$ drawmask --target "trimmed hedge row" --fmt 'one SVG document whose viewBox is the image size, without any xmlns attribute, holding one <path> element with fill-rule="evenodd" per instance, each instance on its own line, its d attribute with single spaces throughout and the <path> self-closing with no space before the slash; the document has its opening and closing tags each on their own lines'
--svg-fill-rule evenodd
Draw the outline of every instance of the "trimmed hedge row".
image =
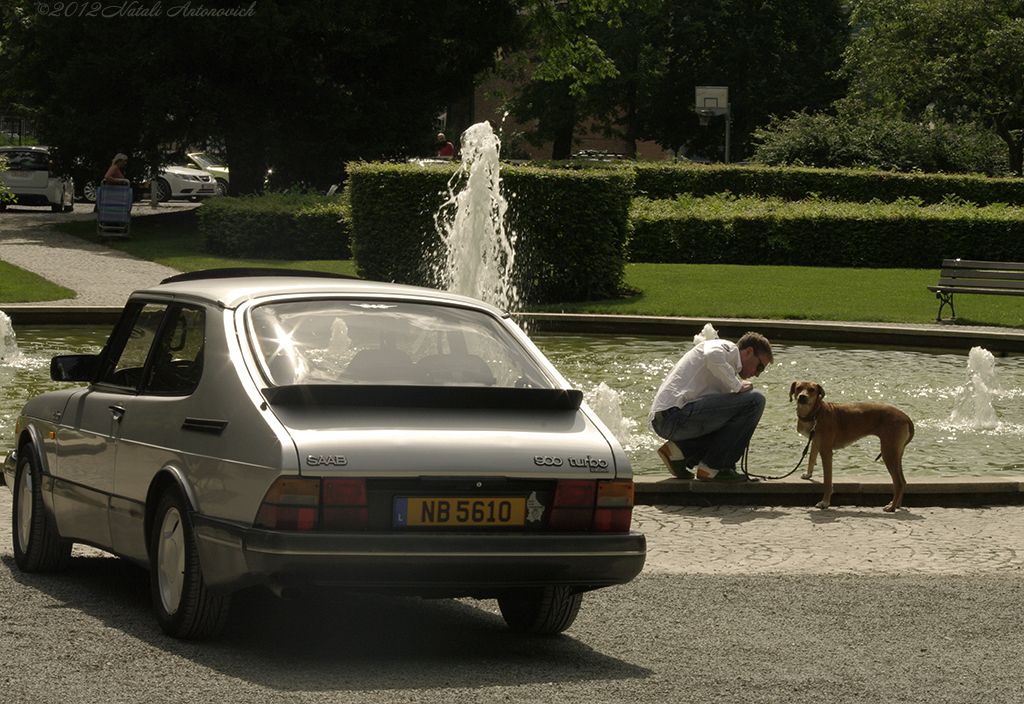
<svg viewBox="0 0 1024 704">
<path fill-rule="evenodd" d="M 624 250 L 629 226 L 628 215 L 633 189 L 632 172 L 596 170 L 568 171 L 526 166 L 502 166 L 503 193 L 509 205 L 506 229 L 516 237 L 516 286 L 522 297 L 532 303 L 590 300 L 612 297 L 619 294 L 624 274 Z M 348 166 L 352 216 L 352 249 L 360 277 L 421 285 L 434 285 L 433 264 L 443 247 L 436 229 L 433 216 L 448 198 L 448 183 L 457 169 L 451 164 L 436 165 L 359 163 Z"/>
<path fill-rule="evenodd" d="M 713 263 L 882 268 L 938 268 L 945 257 L 1003 261 L 1024 261 L 1024 208 L 999 205 L 978 208 L 952 204 L 924 205 L 915 201 L 866 204 L 842 203 L 815 199 L 801 202 L 721 196 L 701 199 L 686 196 L 673 200 L 635 199 L 630 214 L 633 230 L 629 248 L 631 262 Z"/>
<path fill-rule="evenodd" d="M 776 197 L 795 201 L 814 197 L 859 203 L 875 201 L 892 202 L 915 197 L 927 203 L 942 203 L 952 198 L 982 205 L 1001 203 L 1024 206 L 1024 178 L 989 178 L 982 176 L 930 174 L 912 174 L 873 170 L 691 164 L 686 162 L 639 162 L 634 165 L 637 195 L 655 200 L 675 197 L 680 194 L 689 193 L 695 196 L 707 196 L 724 193 L 746 196 Z"/>
<path fill-rule="evenodd" d="M 207 253 L 240 258 L 273 259 L 347 259 L 351 257 L 346 198 L 280 193 L 238 198 L 222 197 L 207 200 L 199 210 L 199 232 L 204 236 Z"/>
</svg>

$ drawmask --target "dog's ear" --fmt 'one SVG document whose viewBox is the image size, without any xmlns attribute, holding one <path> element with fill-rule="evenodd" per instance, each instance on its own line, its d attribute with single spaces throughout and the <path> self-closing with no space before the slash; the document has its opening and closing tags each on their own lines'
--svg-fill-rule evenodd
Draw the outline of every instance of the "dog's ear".
<svg viewBox="0 0 1024 704">
<path fill-rule="evenodd" d="M 797 382 L 793 382 L 790 389 L 789 394 L 789 400 L 791 403 L 796 392 Z"/>
<path fill-rule="evenodd" d="M 825 396 L 825 392 L 823 388 L 820 384 L 815 384 L 819 397 L 819 398 L 823 398 Z"/>
</svg>

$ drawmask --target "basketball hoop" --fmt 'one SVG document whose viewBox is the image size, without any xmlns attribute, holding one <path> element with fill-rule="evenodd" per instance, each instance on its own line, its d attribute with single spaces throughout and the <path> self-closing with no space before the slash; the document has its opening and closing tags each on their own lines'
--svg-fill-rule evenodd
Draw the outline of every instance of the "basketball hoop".
<svg viewBox="0 0 1024 704">
<path fill-rule="evenodd" d="M 699 120 L 701 126 L 705 127 L 709 125 L 710 121 L 711 114 L 698 113 Z"/>
</svg>

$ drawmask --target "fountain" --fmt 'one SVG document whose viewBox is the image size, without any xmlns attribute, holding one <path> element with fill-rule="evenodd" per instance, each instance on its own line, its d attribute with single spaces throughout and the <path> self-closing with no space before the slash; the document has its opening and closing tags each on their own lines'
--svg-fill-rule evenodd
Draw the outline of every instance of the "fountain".
<svg viewBox="0 0 1024 704">
<path fill-rule="evenodd" d="M 435 224 L 445 249 L 442 264 L 435 273 L 440 288 L 482 300 L 505 310 L 514 310 L 519 303 L 512 276 L 515 256 L 515 234 L 506 232 L 505 223 L 506 201 L 501 192 L 499 151 L 501 143 L 488 122 L 483 122 L 470 127 L 461 137 L 462 162 L 449 182 L 448 199 L 435 214 Z M 461 181 L 462 187 L 456 193 L 456 187 Z"/>
<path fill-rule="evenodd" d="M 992 402 L 999 394 L 999 387 L 995 371 L 995 359 L 991 352 L 980 347 L 974 347 L 969 352 L 966 383 L 958 389 L 950 421 L 956 426 L 977 429 L 993 429 L 998 427 L 999 421 Z"/>
<path fill-rule="evenodd" d="M 2 311 L 0 311 L 0 363 L 9 363 L 18 358 L 20 352 L 18 348 L 16 335 L 13 329 L 10 317 Z"/>
</svg>

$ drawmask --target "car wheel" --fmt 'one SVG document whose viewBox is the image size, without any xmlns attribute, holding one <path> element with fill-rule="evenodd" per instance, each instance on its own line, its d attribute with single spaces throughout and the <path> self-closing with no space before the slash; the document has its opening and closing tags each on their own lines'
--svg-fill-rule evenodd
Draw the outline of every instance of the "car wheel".
<svg viewBox="0 0 1024 704">
<path fill-rule="evenodd" d="M 540 635 L 551 635 L 561 633 L 572 625 L 579 611 L 582 601 L 582 593 L 574 593 L 566 586 L 559 585 L 520 589 L 499 597 L 498 602 L 502 616 L 511 629 L 519 632 Z"/>
<path fill-rule="evenodd" d="M 28 444 L 19 453 L 13 494 L 12 531 L 15 562 L 23 572 L 45 572 L 62 570 L 69 565 L 72 543 L 60 539 L 44 506 L 41 482 L 41 464 L 33 446 Z"/>
<path fill-rule="evenodd" d="M 90 203 L 95 203 L 97 199 L 97 184 L 93 181 L 88 181 L 83 187 L 82 192 L 82 196 L 84 200 Z"/>
<path fill-rule="evenodd" d="M 170 185 L 165 179 L 159 178 L 155 180 L 156 195 L 159 202 L 166 202 L 170 200 L 172 192 Z"/>
<path fill-rule="evenodd" d="M 217 196 L 227 196 L 228 192 L 228 182 L 222 179 L 216 179 L 215 187 L 216 191 L 215 192 Z"/>
<path fill-rule="evenodd" d="M 199 557 L 189 513 L 190 509 L 181 491 L 175 486 L 165 491 L 158 503 L 153 525 L 150 546 L 151 580 L 152 597 L 158 621 L 165 633 L 174 637 L 199 639 L 213 637 L 221 632 L 227 620 L 231 595 L 217 596 L 211 595 L 205 585 L 199 562 Z"/>
</svg>

